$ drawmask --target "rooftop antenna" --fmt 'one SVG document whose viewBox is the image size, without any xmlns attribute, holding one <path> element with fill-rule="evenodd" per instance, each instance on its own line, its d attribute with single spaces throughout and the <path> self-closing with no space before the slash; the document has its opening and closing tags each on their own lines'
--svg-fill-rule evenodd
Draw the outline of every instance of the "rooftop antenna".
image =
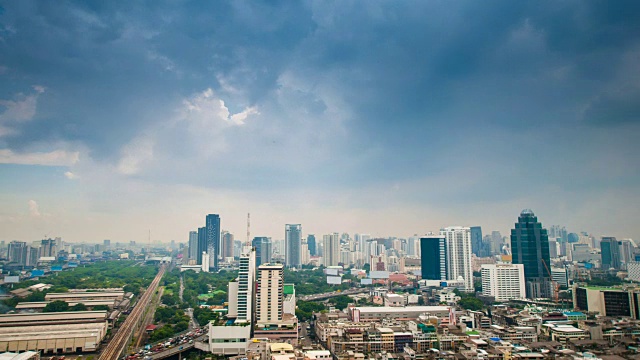
<svg viewBox="0 0 640 360">
<path fill-rule="evenodd" d="M 250 213 L 248 213 L 247 216 L 247 227 L 246 244 L 247 246 L 251 246 L 250 235 Z"/>
</svg>

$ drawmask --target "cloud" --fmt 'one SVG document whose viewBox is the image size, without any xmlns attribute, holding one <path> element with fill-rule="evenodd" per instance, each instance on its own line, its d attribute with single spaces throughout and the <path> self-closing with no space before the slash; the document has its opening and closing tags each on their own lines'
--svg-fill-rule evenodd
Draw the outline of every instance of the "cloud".
<svg viewBox="0 0 640 360">
<path fill-rule="evenodd" d="M 18 132 L 17 128 L 17 124 L 27 122 L 33 119 L 36 114 L 37 102 L 39 95 L 45 92 L 45 87 L 38 85 L 32 87 L 36 92 L 35 94 L 25 95 L 21 93 L 17 94 L 13 100 L 4 100 L 0 99 L 0 109 L 5 109 L 0 114 L 0 137 L 16 134 Z"/>
<path fill-rule="evenodd" d="M 154 151 L 153 152 L 154 145 L 154 141 L 148 137 L 140 137 L 135 139 L 124 147 L 122 151 L 122 156 L 117 167 L 118 171 L 122 174 L 127 175 L 133 175 L 139 172 L 143 164 L 153 159 Z"/>
<path fill-rule="evenodd" d="M 29 213 L 31 217 L 40 217 L 41 215 L 40 211 L 39 210 L 39 206 L 35 200 L 29 200 L 28 203 L 29 209 Z"/>
<path fill-rule="evenodd" d="M 46 152 L 16 153 L 9 149 L 0 149 L 0 164 L 11 164 L 32 165 L 55 166 L 70 166 L 79 162 L 80 158 L 80 153 L 76 151 L 57 150 Z"/>
<path fill-rule="evenodd" d="M 78 176 L 72 172 L 70 171 L 68 171 L 64 173 L 65 177 L 70 180 L 73 180 L 78 178 Z"/>
</svg>

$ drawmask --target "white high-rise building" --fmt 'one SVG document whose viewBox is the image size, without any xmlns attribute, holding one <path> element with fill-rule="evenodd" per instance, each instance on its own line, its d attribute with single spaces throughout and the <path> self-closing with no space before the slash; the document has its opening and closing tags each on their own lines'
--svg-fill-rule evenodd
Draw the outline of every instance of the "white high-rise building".
<svg viewBox="0 0 640 360">
<path fill-rule="evenodd" d="M 253 314 L 253 294 L 255 285 L 255 251 L 249 247 L 246 247 L 245 250 L 239 260 L 238 288 L 237 295 L 237 315 L 236 322 L 244 322 L 251 323 Z"/>
<path fill-rule="evenodd" d="M 520 299 L 526 297 L 526 291 L 524 273 L 524 264 L 484 264 L 481 266 L 482 282 L 482 291 L 484 296 L 493 296 L 496 301 L 507 301 L 511 299 Z"/>
<path fill-rule="evenodd" d="M 340 261 L 340 238 L 338 233 L 334 233 L 332 234 L 323 236 L 323 263 L 326 267 L 331 266 L 337 266 Z"/>
<path fill-rule="evenodd" d="M 466 292 L 474 292 L 472 264 L 472 251 L 470 229 L 469 227 L 463 227 L 457 226 L 455 227 L 448 227 L 440 230 L 440 235 L 445 236 L 447 255 L 447 272 L 449 280 L 456 280 L 461 276 L 464 280 Z"/>
<path fill-rule="evenodd" d="M 256 311 L 256 323 L 261 324 L 268 324 L 282 321 L 283 315 L 283 300 L 284 272 L 282 264 L 264 264 L 258 267 L 257 278 Z"/>
</svg>

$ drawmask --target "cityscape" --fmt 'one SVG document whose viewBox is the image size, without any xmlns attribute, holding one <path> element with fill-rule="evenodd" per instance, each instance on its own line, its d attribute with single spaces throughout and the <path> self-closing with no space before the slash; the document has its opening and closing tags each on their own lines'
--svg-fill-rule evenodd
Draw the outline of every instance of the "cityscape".
<svg viewBox="0 0 640 360">
<path fill-rule="evenodd" d="M 266 1 L 84 1 L 0 0 L 0 360 L 640 360 L 640 19 L 639 0 L 597 1 L 416 0 Z"/>
</svg>

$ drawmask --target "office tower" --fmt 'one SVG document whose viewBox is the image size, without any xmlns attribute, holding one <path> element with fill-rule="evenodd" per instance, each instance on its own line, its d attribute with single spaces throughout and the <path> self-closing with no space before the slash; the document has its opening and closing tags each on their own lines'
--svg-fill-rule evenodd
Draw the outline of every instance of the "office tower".
<svg viewBox="0 0 640 360">
<path fill-rule="evenodd" d="M 513 299 L 522 299 L 526 297 L 524 270 L 523 264 L 481 264 L 482 288 L 482 293 L 486 296 L 493 296 L 496 301 L 507 301 Z"/>
<path fill-rule="evenodd" d="M 621 260 L 620 255 L 619 244 L 615 237 L 602 237 L 600 244 L 601 248 L 601 267 L 604 269 L 611 269 L 609 268 L 617 269 L 621 269 Z"/>
<path fill-rule="evenodd" d="M 540 298 L 551 298 L 551 284 L 549 244 L 547 232 L 531 210 L 525 209 L 521 213 L 515 226 L 511 231 L 512 264 L 524 264 L 524 269 L 527 297 L 531 299 Z"/>
<path fill-rule="evenodd" d="M 207 234 L 206 227 L 200 227 L 202 228 L 198 228 L 198 237 L 197 258 L 197 262 L 198 266 L 203 264 L 202 254 L 206 252 L 208 248 L 207 243 Z"/>
<path fill-rule="evenodd" d="M 56 245 L 55 240 L 51 239 L 43 239 L 42 241 L 41 239 L 41 244 L 39 250 L 39 257 L 56 257 L 57 253 L 57 249 Z"/>
<path fill-rule="evenodd" d="M 252 242 L 252 246 L 253 245 L 256 251 L 256 266 L 263 264 L 270 263 L 272 260 L 272 243 L 271 238 L 267 237 L 255 237 Z"/>
<path fill-rule="evenodd" d="M 242 322 L 251 323 L 253 318 L 255 278 L 255 251 L 251 248 L 246 248 L 239 260 L 238 288 L 237 293 L 237 315 L 236 322 Z"/>
<path fill-rule="evenodd" d="M 470 228 L 457 226 L 455 227 L 448 227 L 440 230 L 440 235 L 445 237 L 446 250 L 447 256 L 447 278 L 453 280 L 463 277 L 465 284 L 465 292 L 474 292 L 473 275 L 471 257 L 471 241 Z"/>
<path fill-rule="evenodd" d="M 308 248 L 307 240 L 306 239 L 302 239 L 301 248 L 301 264 L 304 265 L 309 264 L 310 260 L 310 254 Z"/>
<path fill-rule="evenodd" d="M 242 250 L 242 242 L 238 240 L 234 240 L 234 258 L 238 258 L 241 256 Z"/>
<path fill-rule="evenodd" d="M 221 237 L 220 218 L 218 214 L 210 214 L 206 216 L 206 229 L 207 251 L 209 258 L 209 265 L 211 270 L 218 271 L 218 259 L 220 256 L 220 243 Z"/>
<path fill-rule="evenodd" d="M 28 260 L 29 253 L 27 243 L 19 241 L 11 241 L 8 246 L 8 259 L 10 263 L 15 263 L 23 266 L 27 264 Z"/>
<path fill-rule="evenodd" d="M 316 241 L 315 235 L 313 234 L 309 234 L 307 237 L 307 243 L 310 256 L 317 256 Z"/>
<path fill-rule="evenodd" d="M 558 258 L 557 243 L 557 241 L 553 240 L 549 240 L 549 248 L 550 258 Z"/>
<path fill-rule="evenodd" d="M 234 235 L 232 234 L 227 231 L 223 231 L 222 240 L 222 250 L 221 248 L 222 258 L 224 259 L 229 257 L 233 257 L 233 249 Z"/>
<path fill-rule="evenodd" d="M 472 253 L 479 257 L 484 257 L 488 255 L 484 253 L 482 237 L 482 231 L 480 226 L 474 226 L 470 228 L 471 236 Z"/>
<path fill-rule="evenodd" d="M 105 239 L 104 241 L 103 239 L 103 245 L 106 251 L 107 250 L 110 248 L 111 243 L 109 239 Z"/>
<path fill-rule="evenodd" d="M 256 276 L 257 285 L 256 290 L 256 324 L 266 324 L 283 321 L 283 302 L 284 296 L 283 292 L 284 282 L 284 270 L 282 264 L 264 264 L 259 266 Z"/>
<path fill-rule="evenodd" d="M 285 229 L 285 263 L 287 267 L 299 267 L 301 264 L 301 258 L 300 254 L 301 246 L 301 224 L 286 224 Z"/>
<path fill-rule="evenodd" d="M 189 239 L 188 243 L 189 251 L 189 259 L 193 260 L 197 260 L 198 258 L 198 232 L 196 231 L 190 231 L 189 234 Z"/>
<path fill-rule="evenodd" d="M 339 265 L 340 259 L 340 239 L 338 233 L 334 233 L 332 234 L 323 236 L 323 263 L 326 267 L 331 266 L 335 266 Z"/>
<path fill-rule="evenodd" d="M 33 246 L 28 246 L 27 249 L 27 261 L 26 266 L 35 266 L 38 264 L 39 260 L 39 252 L 40 254 L 39 248 L 31 247 Z"/>
<path fill-rule="evenodd" d="M 631 240 L 628 239 L 618 240 L 618 248 L 620 252 L 620 260 L 623 265 L 623 268 L 626 268 L 626 265 L 634 260 L 634 251 L 635 247 Z"/>
<path fill-rule="evenodd" d="M 502 249 L 503 241 L 501 233 L 498 231 L 492 231 L 491 236 L 491 252 L 493 255 L 498 254 L 500 254 Z"/>
<path fill-rule="evenodd" d="M 440 235 L 428 235 L 420 238 L 421 259 L 422 279 L 433 280 L 447 280 L 447 268 L 446 264 L 447 254 L 446 241 L 444 236 Z"/>
</svg>

